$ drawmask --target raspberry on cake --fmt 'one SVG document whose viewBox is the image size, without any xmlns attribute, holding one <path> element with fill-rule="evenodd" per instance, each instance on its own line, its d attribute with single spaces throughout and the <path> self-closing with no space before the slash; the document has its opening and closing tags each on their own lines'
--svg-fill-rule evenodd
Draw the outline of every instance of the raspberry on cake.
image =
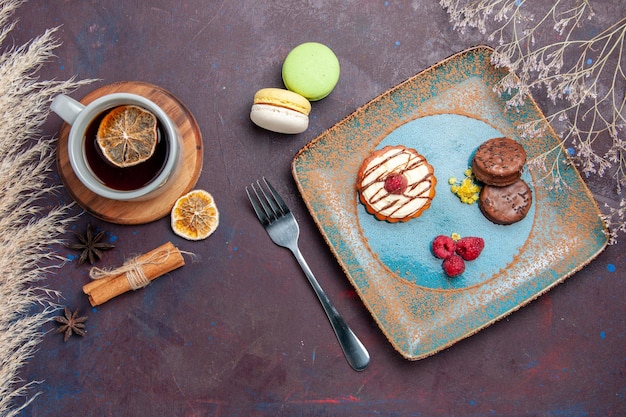
<svg viewBox="0 0 626 417">
<path fill-rule="evenodd" d="M 407 186 L 407 182 L 406 178 L 402 173 L 397 175 L 391 175 L 386 178 L 384 187 L 386 191 L 392 194 L 402 194 L 406 190 Z"/>
<path fill-rule="evenodd" d="M 374 152 L 364 160 L 359 170 L 356 187 L 359 193 L 359 197 L 369 213 L 373 214 L 377 219 L 392 222 L 406 221 L 419 216 L 428 208 L 435 195 L 436 180 L 433 167 L 429 164 L 425 158 L 414 149 L 399 145 L 397 146 L 387 146 Z"/>
</svg>

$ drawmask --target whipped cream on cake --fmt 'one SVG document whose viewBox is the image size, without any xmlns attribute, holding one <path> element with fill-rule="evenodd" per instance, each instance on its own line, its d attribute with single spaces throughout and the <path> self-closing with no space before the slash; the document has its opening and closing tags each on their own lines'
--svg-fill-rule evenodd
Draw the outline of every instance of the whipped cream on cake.
<svg viewBox="0 0 626 417">
<path fill-rule="evenodd" d="M 405 221 L 417 217 L 428 208 L 435 195 L 436 180 L 433 167 L 427 162 L 426 158 L 413 149 L 402 146 L 387 146 L 374 152 L 364 160 L 358 174 L 357 188 L 360 199 L 368 211 L 379 219 L 391 222 Z"/>
</svg>

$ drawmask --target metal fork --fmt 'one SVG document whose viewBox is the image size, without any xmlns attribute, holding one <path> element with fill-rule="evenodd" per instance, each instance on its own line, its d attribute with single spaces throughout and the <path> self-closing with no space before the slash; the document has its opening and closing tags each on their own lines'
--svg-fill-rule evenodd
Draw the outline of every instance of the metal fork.
<svg viewBox="0 0 626 417">
<path fill-rule="evenodd" d="M 351 367 L 358 371 L 364 370 L 368 365 L 370 361 L 369 353 L 361 342 L 349 327 L 333 305 L 317 281 L 301 253 L 298 246 L 299 228 L 297 221 L 287 206 L 271 184 L 263 177 L 264 188 L 259 180 L 251 184 L 251 190 L 246 186 L 246 193 L 258 218 L 274 243 L 290 250 L 297 260 L 313 288 L 331 324 L 346 358 Z"/>
</svg>

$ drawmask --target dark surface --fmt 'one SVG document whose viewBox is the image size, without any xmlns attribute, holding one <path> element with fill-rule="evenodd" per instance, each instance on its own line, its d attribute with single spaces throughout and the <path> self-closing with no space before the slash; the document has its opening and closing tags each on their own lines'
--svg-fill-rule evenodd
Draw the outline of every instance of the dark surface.
<svg viewBox="0 0 626 417">
<path fill-rule="evenodd" d="M 47 281 L 49 287 L 63 291 L 64 303 L 89 315 L 86 338 L 63 339 L 51 331 L 23 372 L 24 380 L 45 380 L 38 388 L 43 393 L 21 414 L 36 416 L 398 416 L 620 416 L 626 413 L 625 243 L 609 247 L 590 265 L 542 297 L 485 330 L 429 358 L 416 362 L 405 361 L 389 344 L 350 285 L 318 231 L 297 192 L 289 167 L 296 152 L 313 138 L 385 90 L 454 53 L 485 40 L 473 32 L 463 35 L 452 31 L 447 15 L 435 1 L 295 1 L 291 2 L 185 1 L 29 1 L 18 10 L 19 23 L 9 37 L 17 46 L 59 24 L 57 57 L 41 69 L 42 79 L 99 78 L 72 95 L 78 99 L 99 86 L 122 80 L 140 80 L 160 85 L 180 98 L 196 116 L 204 138 L 204 168 L 197 186 L 213 193 L 221 212 L 220 228 L 209 239 L 195 244 L 172 234 L 168 218 L 144 226 L 116 226 L 82 214 L 66 237 L 69 242 L 91 222 L 117 246 L 97 265 L 115 267 L 132 255 L 148 251 L 170 240 L 182 250 L 196 253 L 200 259 L 142 289 L 92 309 L 80 288 L 88 279 L 89 266 L 69 262 Z M 280 64 L 291 48 L 305 41 L 320 41 L 333 49 L 341 61 L 341 78 L 333 94 L 313 106 L 310 128 L 298 136 L 283 136 L 258 129 L 247 118 L 254 91 L 264 87 L 281 87 Z M 270 178 L 300 221 L 302 251 L 330 298 L 371 352 L 372 364 L 362 374 L 350 370 L 323 312 L 291 253 L 272 244 L 251 210 L 243 188 L 263 174 Z M 622 0 L 594 4 L 598 16 L 587 24 L 592 32 L 624 10 Z M 591 188 L 602 202 L 613 198 L 602 180 Z M 52 114 L 45 127 L 45 135 L 55 136 L 62 121 Z M 51 204 L 71 202 L 64 191 Z M 61 256 L 75 257 L 77 253 L 59 247 Z"/>
</svg>

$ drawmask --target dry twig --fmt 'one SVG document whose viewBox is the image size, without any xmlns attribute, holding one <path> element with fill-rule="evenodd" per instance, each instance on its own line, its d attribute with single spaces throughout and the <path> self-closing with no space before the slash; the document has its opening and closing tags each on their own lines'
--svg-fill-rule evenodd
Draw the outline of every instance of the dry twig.
<svg viewBox="0 0 626 417">
<path fill-rule="evenodd" d="M 585 176 L 611 176 L 614 181 L 616 194 L 620 195 L 626 183 L 626 141 L 623 136 L 626 129 L 626 44 L 626 16 L 587 40 L 581 34 L 580 28 L 595 17 L 588 0 L 554 0 L 551 4 L 537 0 L 440 0 L 440 4 L 447 10 L 455 29 L 462 31 L 472 28 L 488 35 L 488 40 L 496 43 L 492 61 L 497 66 L 508 68 L 512 74 L 503 78 L 496 89 L 499 94 L 507 93 L 507 106 L 514 107 L 524 103 L 528 94 L 534 90 L 542 91 L 557 109 L 545 116 L 561 136 L 563 145 L 545 152 L 529 162 L 542 174 L 542 184 L 554 188 L 566 187 L 561 174 L 559 161 L 565 160 L 574 162 Z M 619 208 L 606 208 L 604 217 L 612 231 L 611 242 L 616 243 L 617 233 L 626 231 L 623 199 Z M 541 126 L 546 120 L 534 120 L 519 126 L 521 135 L 526 136 L 541 134 Z M 540 44 L 539 33 L 547 30 L 556 31 L 558 41 L 546 44 Z M 563 155 L 563 149 L 568 149 L 568 155 Z"/>
</svg>

